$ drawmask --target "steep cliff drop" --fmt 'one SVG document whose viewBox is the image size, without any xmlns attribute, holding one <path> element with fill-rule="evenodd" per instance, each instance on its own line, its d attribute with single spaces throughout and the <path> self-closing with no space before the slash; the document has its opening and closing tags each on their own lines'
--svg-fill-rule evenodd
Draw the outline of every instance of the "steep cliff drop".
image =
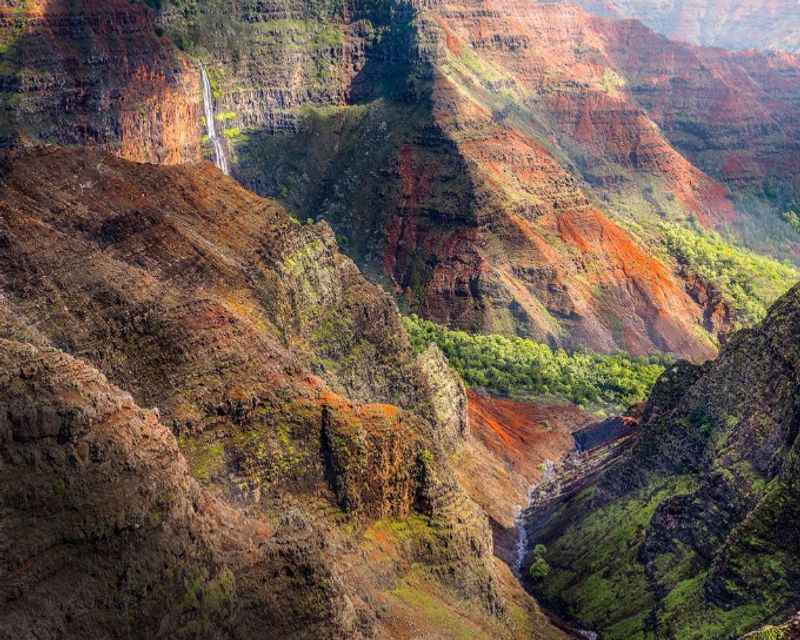
<svg viewBox="0 0 800 640">
<path fill-rule="evenodd" d="M 213 96 L 209 79 L 205 66 L 200 64 L 203 92 L 203 103 L 207 129 L 207 133 L 209 140 L 213 146 L 215 157 L 215 164 L 224 174 L 229 175 L 229 168 L 223 145 L 221 140 L 216 133 L 214 108 L 213 103 Z"/>
<path fill-rule="evenodd" d="M 490 523 L 459 486 L 450 459 L 468 434 L 467 394 L 435 347 L 415 355 L 390 296 L 362 278 L 354 264 L 338 252 L 332 230 L 324 223 L 300 225 L 277 203 L 248 193 L 207 163 L 170 167 L 133 163 L 94 150 L 49 148 L 15 152 L 0 168 L 0 444 L 0 640 L 41 637 L 147 639 L 159 636 L 177 639 L 398 640 L 423 637 L 513 640 L 566 640 L 494 556 Z"/>
</svg>

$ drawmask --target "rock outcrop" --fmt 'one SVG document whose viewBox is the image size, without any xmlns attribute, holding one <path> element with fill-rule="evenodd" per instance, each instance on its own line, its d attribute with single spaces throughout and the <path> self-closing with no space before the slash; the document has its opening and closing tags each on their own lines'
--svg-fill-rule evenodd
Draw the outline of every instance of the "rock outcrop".
<svg viewBox="0 0 800 640">
<path fill-rule="evenodd" d="M 751 54 L 738 56 L 671 43 L 637 24 L 597 19 L 573 7 L 503 2 L 390 4 L 398 17 L 387 25 L 382 14 L 350 12 L 347 19 L 368 21 L 376 35 L 366 48 L 339 15 L 328 23 L 342 34 L 342 55 L 355 48 L 361 55 L 349 58 L 356 72 L 342 99 L 331 104 L 319 95 L 298 107 L 296 97 L 281 104 L 281 129 L 270 123 L 232 145 L 240 179 L 258 191 L 281 197 L 303 216 L 328 219 L 348 252 L 374 278 L 385 280 L 409 306 L 429 318 L 466 328 L 527 335 L 559 345 L 647 353 L 655 348 L 702 360 L 715 350 L 709 336 L 724 335 L 736 321 L 732 314 L 694 293 L 696 273 L 685 273 L 649 248 L 660 241 L 657 220 L 696 217 L 709 227 L 747 225 L 748 215 L 729 191 L 760 194 L 766 174 L 778 179 L 781 203 L 789 198 L 796 154 L 791 131 L 799 89 L 796 58 Z M 796 251 L 791 235 L 779 234 L 782 250 Z M 392 68 L 392 84 L 379 81 L 381 67 Z M 723 128 L 709 119 L 723 113 L 727 121 Z M 749 126 L 750 119 L 767 117 L 762 127 Z M 763 99 L 768 86 L 777 100 Z"/>
<path fill-rule="evenodd" d="M 300 535 L 289 523 L 270 524 L 231 508 L 198 486 L 169 429 L 159 422 L 158 410 L 145 410 L 88 364 L 56 350 L 3 339 L 0 344 L 0 450 L 4 523 L 0 541 L 2 547 L 0 637 L 9 639 L 49 637 L 146 638 L 157 634 L 177 638 L 257 637 L 265 628 L 274 630 L 274 637 L 317 638 L 364 637 L 357 627 L 354 608 L 337 576 L 332 573 L 315 539 Z M 302 567 L 302 581 L 291 576 Z"/>
<path fill-rule="evenodd" d="M 24 2 L 3 2 L 0 8 L 0 30 L 3 40 L 2 85 L 0 89 L 0 147 L 22 144 L 90 145 L 111 150 L 133 160 L 167 163 L 175 163 L 198 158 L 201 150 L 202 106 L 199 69 L 178 51 L 156 26 L 153 14 L 143 2 L 84 0 L 31 0 Z"/>
</svg>

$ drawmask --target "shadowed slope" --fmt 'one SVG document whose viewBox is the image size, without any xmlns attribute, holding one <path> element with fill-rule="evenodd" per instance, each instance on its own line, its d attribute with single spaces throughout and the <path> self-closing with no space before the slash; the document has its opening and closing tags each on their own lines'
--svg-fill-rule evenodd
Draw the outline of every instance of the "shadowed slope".
<svg viewBox="0 0 800 640">
<path fill-rule="evenodd" d="M 800 333 L 800 286 L 795 287 L 773 306 L 763 324 L 736 334 L 714 362 L 698 367 L 680 363 L 662 375 L 642 413 L 640 431 L 623 455 L 591 486 L 551 504 L 545 494 L 527 516 L 534 541 L 547 544 L 546 560 L 553 569 L 550 575 L 533 586 L 535 591 L 608 638 L 652 637 L 733 638 L 766 623 L 783 621 L 800 606 L 800 540 L 795 523 L 800 513 L 798 485 L 798 393 L 800 362 L 796 339 Z"/>
</svg>

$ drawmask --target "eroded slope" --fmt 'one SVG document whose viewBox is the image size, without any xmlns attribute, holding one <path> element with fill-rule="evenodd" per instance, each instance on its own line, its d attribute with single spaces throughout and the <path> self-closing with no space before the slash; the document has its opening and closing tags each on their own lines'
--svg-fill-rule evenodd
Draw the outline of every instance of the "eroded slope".
<svg viewBox="0 0 800 640">
<path fill-rule="evenodd" d="M 546 503 L 529 514 L 536 541 L 548 546 L 544 556 L 553 572 L 535 584 L 534 590 L 609 638 L 732 638 L 768 622 L 780 623 L 799 607 L 800 571 L 797 561 L 800 542 L 795 525 L 800 507 L 798 488 L 798 390 L 800 366 L 796 344 L 800 325 L 800 287 L 795 287 L 774 305 L 763 325 L 737 333 L 716 361 L 700 367 L 680 364 L 663 375 L 644 410 L 639 436 L 612 468 L 604 472 L 597 483 L 582 490 L 552 512 Z"/>
<path fill-rule="evenodd" d="M 217 123 L 237 179 L 260 192 L 281 198 L 299 217 L 329 220 L 348 254 L 374 279 L 394 288 L 404 303 L 428 317 L 467 328 L 525 335 L 560 345 L 643 353 L 658 349 L 702 360 L 715 352 L 714 339 L 757 315 L 738 298 L 754 299 L 759 310 L 791 279 L 775 263 L 754 270 L 767 275 L 767 285 L 743 272 L 730 276 L 694 263 L 664 239 L 669 228 L 695 217 L 708 227 L 733 228 L 733 236 L 781 256 L 796 254 L 797 234 L 780 216 L 795 200 L 798 63 L 792 56 L 732 55 L 671 43 L 636 23 L 601 20 L 569 5 L 524 5 L 511 1 L 413 3 L 407 2 L 243 2 L 231 7 L 220 1 L 105 4 L 50 1 L 3 7 L 6 143 L 54 142 L 98 145 L 137 159 L 171 162 L 210 154 L 202 116 L 199 63 L 208 68 Z"/>
<path fill-rule="evenodd" d="M 487 518 L 457 485 L 448 462 L 468 431 L 464 389 L 435 347 L 415 356 L 390 297 L 361 277 L 353 262 L 339 253 L 327 224 L 300 225 L 277 203 L 254 196 L 207 164 L 169 168 L 136 164 L 97 152 L 50 149 L 14 154 L 4 166 L 0 199 L 0 328 L 3 338 L 3 472 L 31 484 L 4 483 L 3 508 L 11 519 L 3 544 L 8 549 L 2 627 L 18 638 L 43 633 L 76 635 L 99 623 L 106 637 L 151 637 L 156 634 L 248 638 L 269 628 L 270 637 L 414 637 L 420 625 L 446 638 L 465 628 L 475 636 L 519 638 L 537 628 L 545 636 L 558 637 L 536 606 L 495 563 Z M 85 573 L 92 575 L 78 596 L 65 586 Z M 33 523 L 44 518 L 51 526 L 33 536 Z M 12 551 L 11 542 L 21 536 L 31 542 Z"/>
</svg>

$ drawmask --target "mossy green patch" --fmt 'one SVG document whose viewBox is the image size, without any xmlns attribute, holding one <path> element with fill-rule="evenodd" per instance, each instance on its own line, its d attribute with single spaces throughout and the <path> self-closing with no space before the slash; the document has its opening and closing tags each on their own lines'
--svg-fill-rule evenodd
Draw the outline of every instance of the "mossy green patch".
<svg viewBox="0 0 800 640">
<path fill-rule="evenodd" d="M 662 609 L 658 613 L 659 625 L 663 628 L 670 629 L 673 637 L 677 640 L 715 640 L 728 637 L 737 637 L 765 618 L 766 612 L 759 606 L 750 604 L 730 609 L 724 609 L 711 605 L 705 597 L 704 588 L 708 573 L 704 572 L 681 582 L 670 591 L 664 600 Z"/>
<path fill-rule="evenodd" d="M 768 306 L 789 289 L 800 277 L 800 270 L 796 267 L 733 245 L 726 241 L 717 233 L 703 229 L 696 224 L 688 227 L 666 222 L 660 225 L 661 236 L 669 253 L 690 272 L 698 275 L 718 287 L 739 316 L 739 323 L 749 325 L 764 318 Z"/>
<path fill-rule="evenodd" d="M 643 612 L 649 612 L 657 603 L 644 565 L 639 561 L 638 551 L 645 539 L 647 528 L 657 508 L 666 498 L 689 493 L 695 484 L 692 479 L 686 476 L 669 479 L 656 479 L 633 495 L 594 510 L 589 509 L 594 497 L 594 488 L 586 489 L 569 507 L 574 513 L 590 513 L 566 529 L 549 547 L 544 557 L 552 568 L 550 574 L 539 582 L 538 589 L 547 600 L 564 603 L 571 614 L 593 629 L 603 630 L 604 637 L 624 639 L 645 636 Z"/>
<path fill-rule="evenodd" d="M 202 437 L 195 438 L 183 436 L 179 441 L 180 447 L 189 462 L 193 477 L 203 483 L 208 483 L 223 470 L 225 464 L 224 453 L 224 445 L 221 441 L 208 440 Z"/>
<path fill-rule="evenodd" d="M 391 593 L 397 597 L 406 604 L 414 609 L 415 613 L 425 625 L 437 630 L 443 638 L 450 638 L 454 640 L 490 640 L 496 636 L 491 635 L 474 623 L 460 611 L 453 606 L 453 596 L 447 597 L 437 591 L 441 589 L 425 583 L 421 580 L 412 576 L 403 580 Z M 463 603 L 464 610 L 468 608 L 469 604 Z"/>
</svg>

